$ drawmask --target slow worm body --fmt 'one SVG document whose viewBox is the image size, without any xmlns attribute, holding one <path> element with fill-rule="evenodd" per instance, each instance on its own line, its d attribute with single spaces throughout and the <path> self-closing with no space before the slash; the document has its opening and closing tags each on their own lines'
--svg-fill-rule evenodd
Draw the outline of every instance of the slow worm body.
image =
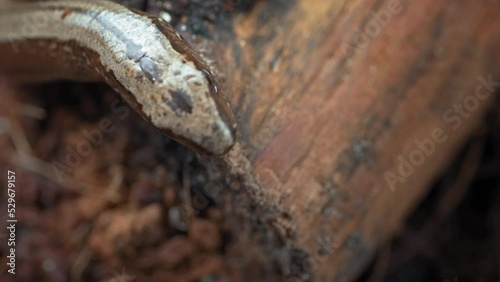
<svg viewBox="0 0 500 282">
<path fill-rule="evenodd" d="M 170 25 L 161 19 L 136 11 L 132 11 L 120 5 L 105 1 L 50 1 L 31 4 L 16 5 L 0 10 L 0 72 L 13 80 L 22 82 L 43 81 L 55 79 L 69 79 L 83 81 L 103 80 L 111 86 L 138 112 L 158 129 L 167 135 L 199 152 L 218 155 L 227 152 L 235 142 L 235 123 L 233 114 L 208 66 L 178 34 Z"/>
</svg>

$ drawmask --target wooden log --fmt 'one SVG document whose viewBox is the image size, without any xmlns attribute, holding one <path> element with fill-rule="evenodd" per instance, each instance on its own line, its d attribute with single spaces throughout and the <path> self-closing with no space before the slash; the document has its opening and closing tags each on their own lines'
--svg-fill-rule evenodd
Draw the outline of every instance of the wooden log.
<svg viewBox="0 0 500 282">
<path fill-rule="evenodd" d="M 426 193 L 430 184 L 452 159 L 481 122 L 495 100 L 500 82 L 500 26 L 498 22 L 500 2 L 491 0 L 479 4 L 472 1 L 403 1 L 395 0 L 351 1 L 262 1 L 248 14 L 239 15 L 233 22 L 236 37 L 227 36 L 218 48 L 219 62 L 230 62 L 219 68 L 239 120 L 241 141 L 225 158 L 226 164 L 239 179 L 240 192 L 226 197 L 227 215 L 234 218 L 233 232 L 239 236 L 241 245 L 253 244 L 252 249 L 260 247 L 269 260 L 281 262 L 284 281 L 339 281 L 352 280 L 364 267 L 377 247 L 396 233 L 408 214 Z M 267 244 L 274 239 L 285 243 L 270 255 Z M 241 218 L 249 219 L 249 228 L 243 230 Z M 243 255 L 236 251 L 229 254 L 228 261 Z M 262 231 L 262 221 L 270 232 Z"/>
</svg>

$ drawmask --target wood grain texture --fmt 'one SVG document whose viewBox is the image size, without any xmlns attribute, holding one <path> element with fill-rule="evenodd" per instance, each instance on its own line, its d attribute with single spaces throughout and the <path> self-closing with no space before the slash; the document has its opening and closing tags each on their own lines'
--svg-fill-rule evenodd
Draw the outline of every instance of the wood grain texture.
<svg viewBox="0 0 500 282">
<path fill-rule="evenodd" d="M 484 80 L 500 81 L 500 27 L 498 20 L 500 2 L 492 0 L 479 3 L 470 1 L 399 1 L 395 0 L 351 1 L 318 1 L 261 1 L 249 14 L 241 15 L 233 21 L 236 37 L 220 45 L 226 51 L 219 53 L 230 63 L 219 69 L 230 79 L 225 79 L 225 85 L 239 120 L 242 141 L 239 147 L 251 164 L 243 178 L 245 183 L 254 182 L 253 191 L 247 191 L 263 214 L 269 213 L 265 221 L 285 242 L 287 248 L 304 254 L 293 268 L 291 262 L 283 268 L 285 282 L 310 277 L 315 281 L 343 281 L 353 279 L 362 269 L 380 244 L 395 234 L 408 214 L 426 193 L 430 185 L 475 131 L 496 99 L 497 87 L 485 87 Z M 232 165 L 237 162 L 231 156 L 225 160 Z M 416 164 L 410 170 L 405 160 Z M 462 113 L 456 107 L 465 103 Z M 407 170 L 398 172 L 400 166 Z"/>
</svg>

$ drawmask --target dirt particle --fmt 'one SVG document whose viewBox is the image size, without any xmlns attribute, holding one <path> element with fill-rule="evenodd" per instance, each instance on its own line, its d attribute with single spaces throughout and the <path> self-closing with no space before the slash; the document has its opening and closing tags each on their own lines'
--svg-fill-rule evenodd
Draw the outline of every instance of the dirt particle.
<svg viewBox="0 0 500 282">
<path fill-rule="evenodd" d="M 197 243 L 200 248 L 206 250 L 212 250 L 216 249 L 220 246 L 221 242 L 220 233 L 216 225 L 212 222 L 208 220 L 200 219 L 195 219 L 191 224 L 189 228 L 188 235 L 190 239 Z"/>
</svg>

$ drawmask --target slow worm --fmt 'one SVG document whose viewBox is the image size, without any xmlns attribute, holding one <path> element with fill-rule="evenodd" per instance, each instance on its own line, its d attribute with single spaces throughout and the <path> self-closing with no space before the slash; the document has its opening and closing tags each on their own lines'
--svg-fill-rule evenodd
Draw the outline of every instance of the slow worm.
<svg viewBox="0 0 500 282">
<path fill-rule="evenodd" d="M 15 81 L 24 82 L 44 81 L 56 79 L 68 79 L 82 81 L 103 80 L 112 87 L 142 116 L 162 132 L 201 153 L 220 155 L 228 151 L 235 142 L 235 119 L 218 83 L 207 65 L 167 22 L 159 18 L 106 1 L 49 1 L 26 4 L 17 4 L 0 10 L 0 72 Z"/>
</svg>

